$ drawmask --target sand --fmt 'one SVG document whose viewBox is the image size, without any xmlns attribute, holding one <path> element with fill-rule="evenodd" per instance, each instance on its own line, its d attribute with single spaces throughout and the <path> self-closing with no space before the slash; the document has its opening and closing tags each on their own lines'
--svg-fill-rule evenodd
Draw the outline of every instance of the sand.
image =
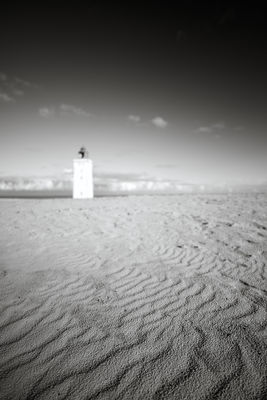
<svg viewBox="0 0 267 400">
<path fill-rule="evenodd" d="M 111 198 L 98 198 L 90 201 L 66 199 L 26 200 L 0 200 L 0 399 L 128 399 L 267 399 L 267 196 L 259 194 L 138 196 Z"/>
</svg>

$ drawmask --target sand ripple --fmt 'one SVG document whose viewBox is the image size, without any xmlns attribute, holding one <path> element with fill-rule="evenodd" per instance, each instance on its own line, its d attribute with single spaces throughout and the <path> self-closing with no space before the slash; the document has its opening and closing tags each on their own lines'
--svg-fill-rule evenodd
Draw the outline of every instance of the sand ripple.
<svg viewBox="0 0 267 400">
<path fill-rule="evenodd" d="M 265 195 L 193 195 L 96 199 L 92 201 L 52 200 L 1 200 L 0 272 L 0 399 L 11 399 L 256 399 L 267 399 L 267 199 Z"/>
</svg>

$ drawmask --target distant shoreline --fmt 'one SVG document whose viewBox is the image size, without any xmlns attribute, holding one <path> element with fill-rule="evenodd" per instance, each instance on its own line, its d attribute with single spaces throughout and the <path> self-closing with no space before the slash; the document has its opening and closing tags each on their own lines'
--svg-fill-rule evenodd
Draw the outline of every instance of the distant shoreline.
<svg viewBox="0 0 267 400">
<path fill-rule="evenodd" d="M 99 193 L 95 193 L 94 198 L 113 197 L 148 196 L 170 196 L 193 195 L 242 195 L 240 194 L 249 195 L 255 195 L 266 194 L 267 192 L 266 190 L 241 190 L 236 189 L 231 191 L 223 190 L 211 191 L 213 190 L 208 191 L 176 192 L 115 192 L 113 193 L 109 192 Z M 48 191 L 5 191 L 1 192 L 0 190 L 0 199 L 72 199 L 72 193 Z"/>
</svg>

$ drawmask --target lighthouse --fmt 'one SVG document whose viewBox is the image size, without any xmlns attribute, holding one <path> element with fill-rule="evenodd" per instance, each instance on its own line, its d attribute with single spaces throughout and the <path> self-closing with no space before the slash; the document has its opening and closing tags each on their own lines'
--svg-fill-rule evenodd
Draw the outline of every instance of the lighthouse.
<svg viewBox="0 0 267 400">
<path fill-rule="evenodd" d="M 92 160 L 89 159 L 87 151 L 85 147 L 81 147 L 78 153 L 81 157 L 73 160 L 73 199 L 89 199 L 93 198 L 94 194 L 93 187 L 93 165 Z"/>
</svg>

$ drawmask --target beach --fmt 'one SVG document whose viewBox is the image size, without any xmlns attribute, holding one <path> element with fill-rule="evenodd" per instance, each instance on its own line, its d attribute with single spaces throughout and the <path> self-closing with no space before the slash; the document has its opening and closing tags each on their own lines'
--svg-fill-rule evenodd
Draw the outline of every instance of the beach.
<svg viewBox="0 0 267 400">
<path fill-rule="evenodd" d="M 0 398 L 5 400 L 32 399 L 201 399 L 253 400 L 267 399 L 267 194 L 236 194 L 186 194 L 163 196 L 138 196 L 97 198 L 90 200 L 56 199 L 0 199 Z"/>
</svg>

